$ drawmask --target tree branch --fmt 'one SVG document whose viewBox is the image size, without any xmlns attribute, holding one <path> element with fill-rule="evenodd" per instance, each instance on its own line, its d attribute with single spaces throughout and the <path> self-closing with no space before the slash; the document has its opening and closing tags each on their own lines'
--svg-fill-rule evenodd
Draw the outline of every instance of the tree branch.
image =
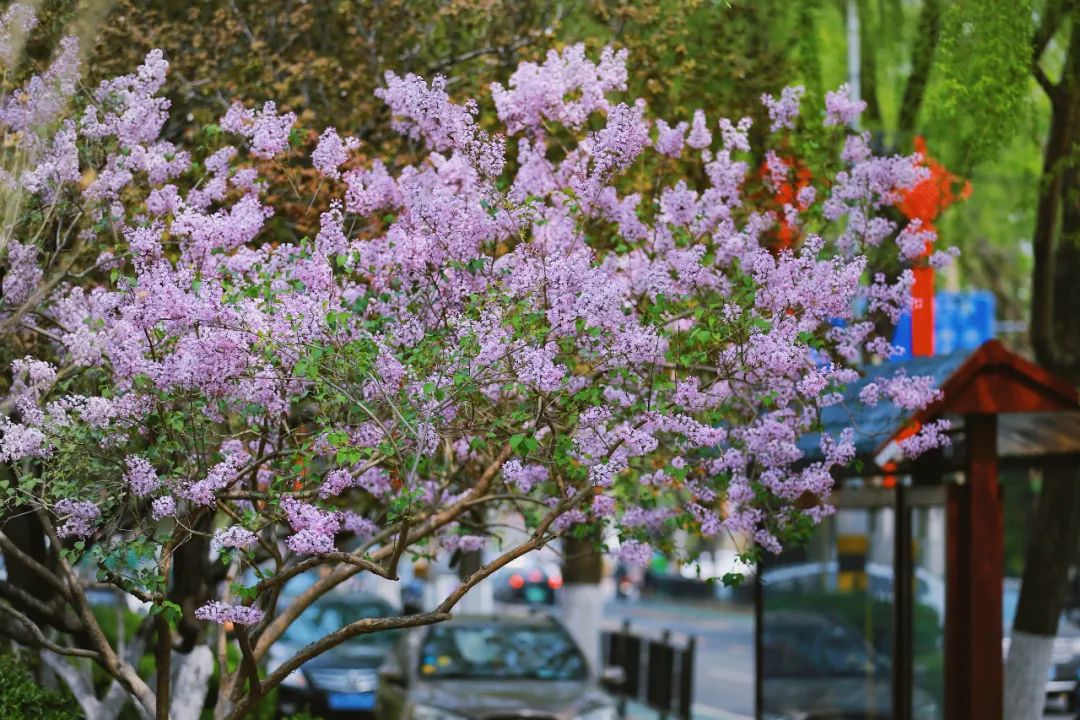
<svg viewBox="0 0 1080 720">
<path fill-rule="evenodd" d="M 1047 3 L 1043 17 L 1032 38 L 1032 72 L 1035 79 L 1054 105 L 1060 102 L 1061 89 L 1059 84 L 1052 82 L 1041 66 L 1041 60 L 1047 46 L 1060 27 L 1062 19 L 1072 12 L 1076 4 L 1075 0 L 1052 1 Z"/>
<path fill-rule="evenodd" d="M 388 574 L 389 579 L 398 580 L 397 570 L 400 558 L 403 553 L 408 541 L 410 525 L 410 519 L 405 517 L 392 553 L 385 567 Z"/>
<path fill-rule="evenodd" d="M 261 633 L 256 643 L 255 650 L 256 659 L 261 661 L 270 647 L 299 615 L 317 599 L 364 568 L 351 564 L 336 569 L 299 594 Z M 485 469 L 474 485 L 462 499 L 449 507 L 429 517 L 408 534 L 408 544 L 414 543 L 452 522 L 468 509 L 468 503 L 477 498 L 486 495 L 492 482 L 504 463 L 513 454 L 509 445 L 505 445 Z M 394 547 L 384 546 L 372 552 L 369 557 L 372 561 L 378 562 L 392 553 Z"/>
<path fill-rule="evenodd" d="M 31 570 L 65 598 L 70 599 L 71 595 L 63 581 L 47 568 L 22 550 L 4 533 L 0 530 L 0 549 L 3 549 L 4 553 L 12 556 Z"/>
<path fill-rule="evenodd" d="M 171 642 L 171 629 L 163 612 L 158 612 L 154 617 L 154 622 L 156 633 L 156 649 L 155 656 L 156 684 L 155 693 L 156 701 L 155 720 L 169 720 L 169 709 L 172 647 Z"/>
<path fill-rule="evenodd" d="M 7 581 L 0 581 L 0 596 L 22 611 L 42 616 L 48 623 L 58 630 L 69 633 L 76 633 L 83 629 L 78 619 L 64 613 L 64 608 L 56 608 L 57 600 L 63 602 L 62 596 L 56 596 L 50 601 L 46 602 L 32 595 L 25 590 Z"/>
<path fill-rule="evenodd" d="M 287 676 L 306 662 L 349 639 L 358 635 L 390 630 L 414 627 L 432 624 L 450 619 L 450 614 L 445 612 L 432 612 L 413 615 L 385 618 L 365 618 L 346 625 L 303 648 L 269 674 L 262 684 L 262 692 L 268 692 L 279 685 Z M 249 695 L 238 703 L 229 716 L 230 720 L 239 720 L 250 710 L 255 700 Z"/>
<path fill-rule="evenodd" d="M 102 704 L 96 697 L 92 684 L 91 678 L 85 676 L 74 666 L 58 654 L 47 649 L 43 649 L 40 654 L 42 661 L 56 673 L 64 681 L 86 716 L 94 718 L 102 716 Z"/>
<path fill-rule="evenodd" d="M 38 509 L 37 514 L 43 528 L 49 537 L 56 561 L 64 575 L 70 591 L 72 604 L 97 651 L 97 661 L 109 674 L 119 681 L 140 704 L 147 713 L 153 716 L 156 710 L 156 700 L 153 692 L 139 676 L 133 667 L 117 656 L 93 614 L 77 576 L 71 566 L 60 552 L 62 545 L 48 516 L 44 511 Z"/>
<path fill-rule="evenodd" d="M 1032 56 L 1034 64 L 1038 64 L 1047 46 L 1059 28 L 1062 18 L 1066 16 L 1072 11 L 1076 0 L 1059 0 L 1048 2 L 1042 19 L 1032 38 Z"/>
<path fill-rule="evenodd" d="M 0 602 L 0 611 L 11 616 L 29 631 L 37 645 L 60 655 L 89 658 L 99 660 L 99 654 L 95 651 L 79 648 L 61 646 L 48 639 L 37 625 L 33 621 L 6 602 Z"/>
<path fill-rule="evenodd" d="M 940 8 L 938 0 L 925 0 L 920 12 L 911 61 L 912 69 L 906 81 L 901 101 L 898 122 L 898 131 L 904 141 L 913 133 L 928 83 L 933 63 L 933 57 L 940 38 Z"/>
<path fill-rule="evenodd" d="M 259 675 L 259 671 L 246 627 L 237 626 L 237 636 L 242 655 L 241 666 L 241 671 L 248 681 L 250 690 L 248 697 L 252 698 L 252 703 L 257 703 L 263 694 L 263 690 Z"/>
<path fill-rule="evenodd" d="M 1051 101 L 1052 104 L 1057 104 L 1059 92 L 1059 87 L 1051 81 L 1042 68 L 1040 64 L 1037 62 L 1032 65 L 1032 72 L 1036 81 Z"/>
</svg>

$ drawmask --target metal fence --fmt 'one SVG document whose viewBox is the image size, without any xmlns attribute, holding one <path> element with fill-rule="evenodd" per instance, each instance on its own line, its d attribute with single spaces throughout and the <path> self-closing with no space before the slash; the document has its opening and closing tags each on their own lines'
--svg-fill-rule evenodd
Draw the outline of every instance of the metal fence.
<svg viewBox="0 0 1080 720">
<path fill-rule="evenodd" d="M 660 713 L 661 718 L 671 717 L 690 720 L 693 697 L 693 686 L 695 639 L 690 635 L 683 644 L 674 644 L 670 631 L 665 631 L 657 638 L 633 632 L 629 621 L 624 621 L 620 630 L 602 632 L 602 644 L 606 666 L 623 668 L 624 680 L 621 686 L 613 690 L 622 700 L 621 715 L 625 717 L 625 701 L 639 702 Z"/>
</svg>

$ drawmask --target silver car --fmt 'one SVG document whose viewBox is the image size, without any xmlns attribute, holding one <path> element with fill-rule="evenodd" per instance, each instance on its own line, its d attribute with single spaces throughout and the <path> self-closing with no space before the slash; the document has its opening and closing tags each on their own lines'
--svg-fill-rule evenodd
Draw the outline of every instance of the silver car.
<svg viewBox="0 0 1080 720">
<path fill-rule="evenodd" d="M 615 720 L 616 703 L 602 688 L 602 679 L 593 673 L 579 647 L 561 624 L 544 612 L 527 615 L 465 616 L 410 632 L 387 659 L 380 672 L 375 716 L 387 720 L 505 720 L 540 717 L 552 720 Z M 621 669 L 604 674 L 609 685 L 621 681 Z"/>
</svg>

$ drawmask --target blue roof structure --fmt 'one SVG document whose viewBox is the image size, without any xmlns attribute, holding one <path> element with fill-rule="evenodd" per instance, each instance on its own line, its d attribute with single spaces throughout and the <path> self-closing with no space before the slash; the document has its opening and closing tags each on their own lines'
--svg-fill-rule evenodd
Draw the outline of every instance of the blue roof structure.
<svg viewBox="0 0 1080 720">
<path fill-rule="evenodd" d="M 845 388 L 842 402 L 821 410 L 821 422 L 824 433 L 837 438 L 846 427 L 854 429 L 857 457 L 865 460 L 872 457 L 875 451 L 905 425 L 913 413 L 901 409 L 884 397 L 874 406 L 865 406 L 859 399 L 860 392 L 869 383 L 891 377 L 900 369 L 910 376 L 932 376 L 938 388 L 974 353 L 974 349 L 965 349 L 945 355 L 926 357 L 909 357 L 902 360 L 863 367 L 863 377 Z M 805 462 L 823 460 L 820 444 L 821 433 L 812 433 L 802 437 L 798 446 L 806 453 Z"/>
</svg>

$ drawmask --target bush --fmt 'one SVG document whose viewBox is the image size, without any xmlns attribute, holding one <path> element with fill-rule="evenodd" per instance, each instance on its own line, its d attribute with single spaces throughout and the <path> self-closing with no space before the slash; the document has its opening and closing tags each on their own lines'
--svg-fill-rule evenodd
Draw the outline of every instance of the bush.
<svg viewBox="0 0 1080 720">
<path fill-rule="evenodd" d="M 16 655 L 6 653 L 0 655 L 0 720 L 38 720 L 42 718 L 53 720 L 77 720 L 83 717 L 74 698 L 64 692 L 43 687 L 35 681 L 25 661 Z"/>
</svg>

